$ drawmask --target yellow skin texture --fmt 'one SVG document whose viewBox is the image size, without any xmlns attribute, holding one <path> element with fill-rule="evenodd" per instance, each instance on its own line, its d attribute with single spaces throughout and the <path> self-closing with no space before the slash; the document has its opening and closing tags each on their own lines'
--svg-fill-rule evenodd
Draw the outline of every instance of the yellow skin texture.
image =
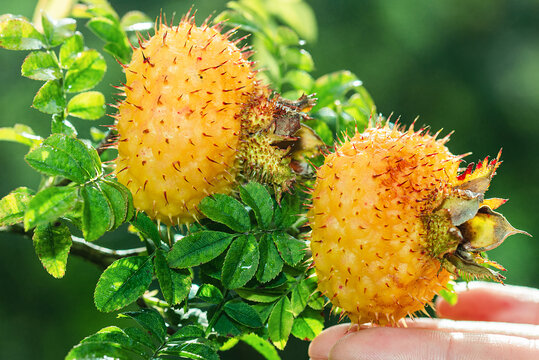
<svg viewBox="0 0 539 360">
<path fill-rule="evenodd" d="M 146 212 L 149 216 L 169 225 L 191 223 L 198 214 L 196 207 L 202 198 L 210 194 L 230 192 L 235 182 L 236 173 L 234 166 L 241 130 L 241 121 L 239 117 L 243 104 L 247 102 L 257 87 L 255 72 L 244 55 L 227 37 L 214 28 L 206 26 L 196 27 L 192 20 L 184 20 L 176 27 L 160 26 L 155 35 L 142 43 L 141 47 L 134 50 L 132 60 L 125 68 L 126 77 L 125 92 L 126 98 L 120 103 L 117 118 L 117 128 L 119 135 L 116 174 L 119 181 L 130 189 L 133 194 L 135 207 Z"/>
<path fill-rule="evenodd" d="M 383 325 L 396 323 L 400 319 L 421 309 L 450 281 L 450 273 L 441 268 L 440 262 L 429 255 L 424 229 L 420 217 L 439 205 L 440 198 L 458 183 L 457 177 L 460 158 L 451 154 L 444 145 L 447 139 L 438 140 L 427 134 L 411 130 L 404 132 L 379 125 L 367 129 L 341 145 L 333 154 L 329 154 L 318 171 L 313 193 L 313 202 L 309 217 L 312 229 L 311 248 L 320 289 L 336 307 L 342 308 L 354 323 L 374 322 Z"/>
</svg>

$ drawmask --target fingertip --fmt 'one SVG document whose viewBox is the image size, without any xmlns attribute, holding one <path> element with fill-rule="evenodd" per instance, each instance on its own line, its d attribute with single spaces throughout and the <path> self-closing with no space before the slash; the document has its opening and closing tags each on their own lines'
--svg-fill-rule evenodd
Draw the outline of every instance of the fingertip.
<svg viewBox="0 0 539 360">
<path fill-rule="evenodd" d="M 476 281 L 468 283 L 458 283 L 454 290 L 458 293 L 458 300 L 455 305 L 451 305 L 441 297 L 436 300 L 436 311 L 439 317 L 456 320 L 491 321 L 535 324 L 539 324 L 539 290 L 525 287 L 489 283 Z"/>
<path fill-rule="evenodd" d="M 326 329 L 321 333 L 313 340 L 309 346 L 308 353 L 311 360 L 327 360 L 329 357 L 329 353 L 332 347 L 343 337 L 352 332 L 357 331 L 357 326 L 349 324 L 339 324 Z"/>
</svg>

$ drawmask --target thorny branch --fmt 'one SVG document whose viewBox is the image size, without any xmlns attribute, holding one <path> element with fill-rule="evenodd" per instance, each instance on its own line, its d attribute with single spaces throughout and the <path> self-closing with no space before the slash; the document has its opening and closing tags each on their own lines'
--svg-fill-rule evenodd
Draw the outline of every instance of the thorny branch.
<svg viewBox="0 0 539 360">
<path fill-rule="evenodd" d="M 146 253 L 147 249 L 144 247 L 135 248 L 131 249 L 119 250 L 112 249 L 96 245 L 76 236 L 72 236 L 72 246 L 70 252 L 73 255 L 78 256 L 104 269 L 108 267 L 113 262 L 118 259 L 133 256 L 141 255 Z M 0 227 L 0 232 L 7 232 L 21 235 L 27 238 L 31 239 L 33 235 L 33 230 L 25 231 L 23 227 L 19 225 Z"/>
</svg>

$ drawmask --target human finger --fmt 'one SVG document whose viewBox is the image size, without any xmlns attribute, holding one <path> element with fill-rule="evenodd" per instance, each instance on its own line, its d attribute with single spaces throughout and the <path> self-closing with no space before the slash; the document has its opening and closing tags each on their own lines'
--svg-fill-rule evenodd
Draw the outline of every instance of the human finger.
<svg viewBox="0 0 539 360">
<path fill-rule="evenodd" d="M 448 303 L 441 297 L 436 301 L 436 309 L 439 317 L 457 320 L 490 321 L 535 324 L 539 324 L 539 290 L 531 288 L 493 283 L 482 282 L 458 283 L 455 289 L 458 294 L 458 302 L 453 306 Z"/>
<path fill-rule="evenodd" d="M 485 333 L 453 331 L 445 331 L 417 328 L 399 328 L 381 327 L 365 329 L 350 333 L 340 338 L 328 352 L 325 357 L 321 354 L 313 359 L 320 360 L 388 360 L 392 359 L 405 360 L 418 360 L 427 359 L 431 360 L 504 359 L 520 360 L 537 358 L 539 354 L 539 340 L 515 336 Z"/>
</svg>

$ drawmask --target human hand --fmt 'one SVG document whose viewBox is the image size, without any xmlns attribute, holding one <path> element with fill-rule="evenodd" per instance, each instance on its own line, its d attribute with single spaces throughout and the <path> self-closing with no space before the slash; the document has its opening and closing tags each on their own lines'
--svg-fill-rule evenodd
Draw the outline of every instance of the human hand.
<svg viewBox="0 0 539 360">
<path fill-rule="evenodd" d="M 415 320 L 405 319 L 407 328 L 401 327 L 374 327 L 370 325 L 355 326 L 348 324 L 336 325 L 325 330 L 310 344 L 309 355 L 312 360 L 358 360 L 362 359 L 373 360 L 421 360 L 425 359 L 434 360 L 466 360 L 521 359 L 530 360 L 539 358 L 539 290 L 530 288 L 481 282 L 469 282 L 467 288 L 465 283 L 457 285 L 455 289 L 459 293 L 457 305 L 451 306 L 440 297 L 436 303 L 436 310 L 440 319 L 419 318 Z"/>
</svg>

